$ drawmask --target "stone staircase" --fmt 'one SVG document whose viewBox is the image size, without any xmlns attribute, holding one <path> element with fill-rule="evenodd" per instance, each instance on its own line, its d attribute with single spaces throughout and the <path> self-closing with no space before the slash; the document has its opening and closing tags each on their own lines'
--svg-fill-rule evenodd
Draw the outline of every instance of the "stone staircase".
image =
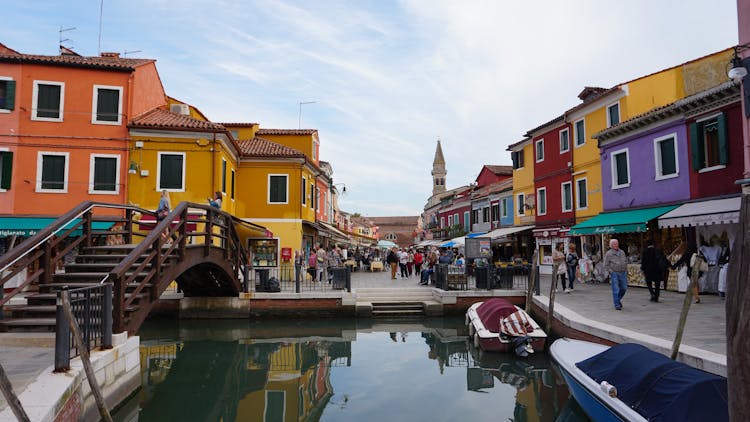
<svg viewBox="0 0 750 422">
<path fill-rule="evenodd" d="M 438 315 L 442 313 L 442 304 L 435 300 L 432 293 L 432 289 L 423 287 L 415 288 L 360 288 L 355 290 L 356 303 L 355 307 L 357 315 L 362 316 L 382 317 L 407 316 Z"/>
</svg>

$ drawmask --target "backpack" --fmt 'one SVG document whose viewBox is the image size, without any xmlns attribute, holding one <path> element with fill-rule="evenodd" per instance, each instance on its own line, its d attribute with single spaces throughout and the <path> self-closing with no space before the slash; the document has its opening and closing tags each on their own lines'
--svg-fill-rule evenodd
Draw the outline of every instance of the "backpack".
<svg viewBox="0 0 750 422">
<path fill-rule="evenodd" d="M 570 253 L 569 253 L 566 260 L 568 265 L 574 267 L 578 265 L 578 258 L 576 254 Z"/>
<path fill-rule="evenodd" d="M 316 253 L 315 255 L 314 253 L 310 255 L 308 259 L 308 266 L 311 267 L 315 267 L 317 259 L 316 258 Z"/>
</svg>

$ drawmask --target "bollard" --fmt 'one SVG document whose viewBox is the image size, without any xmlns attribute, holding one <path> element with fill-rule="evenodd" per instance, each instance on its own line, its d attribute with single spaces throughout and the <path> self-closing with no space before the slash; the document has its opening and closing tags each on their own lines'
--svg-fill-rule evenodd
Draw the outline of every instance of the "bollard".
<svg viewBox="0 0 750 422">
<path fill-rule="evenodd" d="M 300 293 L 301 289 L 300 283 L 302 265 L 299 262 L 295 263 L 295 291 L 296 293 Z"/>
<path fill-rule="evenodd" d="M 350 267 L 347 266 L 346 269 L 346 288 L 347 292 L 351 293 L 351 272 Z"/>
<path fill-rule="evenodd" d="M 64 286 L 57 292 L 56 307 L 56 323 L 55 346 L 54 372 L 67 372 L 70 368 L 70 328 L 63 308 L 62 295 L 68 293 L 68 286 Z"/>
<path fill-rule="evenodd" d="M 111 283 L 106 283 L 104 286 L 104 293 L 102 305 L 102 348 L 107 349 L 112 349 L 113 318 L 113 309 L 112 305 L 113 295 L 113 287 Z"/>
</svg>

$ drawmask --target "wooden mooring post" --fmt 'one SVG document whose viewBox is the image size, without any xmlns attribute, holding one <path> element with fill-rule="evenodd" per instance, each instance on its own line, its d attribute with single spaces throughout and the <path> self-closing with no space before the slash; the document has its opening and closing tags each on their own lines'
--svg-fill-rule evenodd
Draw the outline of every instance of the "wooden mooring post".
<svg viewBox="0 0 750 422">
<path fill-rule="evenodd" d="M 533 300 L 533 293 L 535 289 L 535 283 L 539 282 L 536 280 L 537 266 L 538 250 L 535 250 L 532 257 L 532 263 L 530 272 L 529 277 L 527 294 L 526 301 L 525 312 L 530 314 Z"/>
<path fill-rule="evenodd" d="M 20 401 L 13 391 L 12 385 L 6 374 L 4 369 L 0 363 L 0 388 L 5 399 L 18 421 L 25 422 L 31 421 L 22 406 Z"/>
<path fill-rule="evenodd" d="M 676 333 L 672 348 L 671 357 L 672 360 L 676 360 L 679 352 L 679 349 L 688 313 L 691 303 L 693 291 L 697 286 L 699 275 L 699 269 L 703 260 L 700 254 L 696 253 L 696 259 L 692 266 L 690 281 L 689 285 L 686 290 L 683 304 L 676 331 Z"/>
<path fill-rule="evenodd" d="M 557 285 L 557 276 L 559 263 L 554 263 L 553 261 L 552 276 L 550 287 L 546 327 L 545 329 L 548 334 L 551 333 L 552 324 L 553 320 L 554 310 L 555 297 Z"/>
</svg>

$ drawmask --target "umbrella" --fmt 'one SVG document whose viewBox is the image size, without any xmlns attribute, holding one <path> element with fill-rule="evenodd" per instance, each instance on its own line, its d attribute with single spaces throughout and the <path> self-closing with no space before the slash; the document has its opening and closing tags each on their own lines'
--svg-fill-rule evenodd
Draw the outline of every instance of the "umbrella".
<svg viewBox="0 0 750 422">
<path fill-rule="evenodd" d="M 377 246 L 380 248 L 389 248 L 396 247 L 399 246 L 394 243 L 394 242 L 386 240 L 379 240 Z"/>
</svg>

